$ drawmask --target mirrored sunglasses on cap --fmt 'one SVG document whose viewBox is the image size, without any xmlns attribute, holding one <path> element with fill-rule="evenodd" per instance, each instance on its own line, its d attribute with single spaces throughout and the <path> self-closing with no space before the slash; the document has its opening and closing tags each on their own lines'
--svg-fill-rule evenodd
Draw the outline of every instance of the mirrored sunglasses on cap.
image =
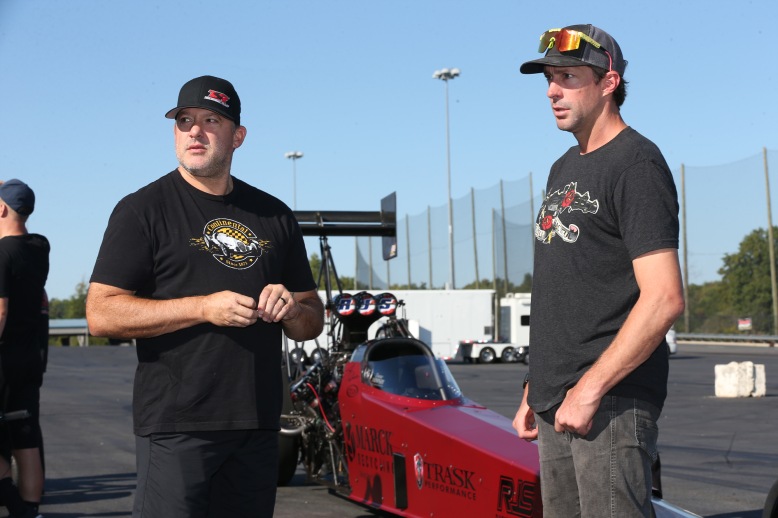
<svg viewBox="0 0 778 518">
<path fill-rule="evenodd" d="M 609 71 L 612 70 L 612 58 L 609 52 L 598 42 L 586 34 L 580 31 L 569 29 L 554 28 L 556 29 L 549 29 L 540 36 L 540 43 L 538 52 L 543 53 L 555 47 L 560 52 L 566 52 L 579 49 L 582 41 L 588 43 L 594 47 L 601 50 L 607 54 L 609 58 Z"/>
</svg>

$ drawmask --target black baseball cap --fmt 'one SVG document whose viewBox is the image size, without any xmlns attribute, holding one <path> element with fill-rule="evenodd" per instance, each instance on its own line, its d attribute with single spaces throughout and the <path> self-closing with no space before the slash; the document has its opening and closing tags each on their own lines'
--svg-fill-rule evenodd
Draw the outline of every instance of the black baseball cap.
<svg viewBox="0 0 778 518">
<path fill-rule="evenodd" d="M 240 125 L 240 118 L 241 104 L 238 95 L 230 81 L 207 75 L 190 80 L 182 86 L 179 94 L 177 106 L 166 113 L 165 118 L 175 119 L 179 111 L 184 108 L 203 108 L 217 113 L 233 120 L 235 124 Z"/>
<path fill-rule="evenodd" d="M 590 24 L 581 24 L 566 26 L 561 30 L 579 31 L 601 46 L 598 48 L 584 38 L 580 38 L 580 44 L 577 49 L 560 52 L 556 44 L 547 50 L 544 57 L 523 63 L 520 68 L 520 72 L 524 74 L 542 73 L 545 66 L 569 67 L 580 66 L 593 66 L 608 70 L 613 70 L 623 77 L 627 64 L 623 57 L 621 50 L 616 40 L 605 31 Z M 551 32 L 548 31 L 541 36 L 541 40 Z"/>
<path fill-rule="evenodd" d="M 0 199 L 16 212 L 23 216 L 28 216 L 33 212 L 35 203 L 35 197 L 34 193 L 27 184 L 17 179 L 11 179 L 0 184 Z"/>
</svg>

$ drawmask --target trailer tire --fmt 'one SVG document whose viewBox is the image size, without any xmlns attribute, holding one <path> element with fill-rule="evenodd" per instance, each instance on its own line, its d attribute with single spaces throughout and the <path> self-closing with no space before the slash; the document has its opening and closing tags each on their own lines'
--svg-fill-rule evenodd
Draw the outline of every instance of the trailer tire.
<svg viewBox="0 0 778 518">
<path fill-rule="evenodd" d="M 512 363 L 516 361 L 514 353 L 514 348 L 510 347 L 507 347 L 502 350 L 501 355 L 501 361 L 504 363 Z"/>
<path fill-rule="evenodd" d="M 479 354 L 478 359 L 480 363 L 492 363 L 496 359 L 496 355 L 495 350 L 489 347 L 484 347 Z"/>
</svg>

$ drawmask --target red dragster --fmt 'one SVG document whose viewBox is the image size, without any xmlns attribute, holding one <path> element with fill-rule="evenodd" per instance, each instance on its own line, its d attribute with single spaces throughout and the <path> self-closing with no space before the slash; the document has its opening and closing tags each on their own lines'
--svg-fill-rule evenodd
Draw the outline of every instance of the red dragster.
<svg viewBox="0 0 778 518">
<path fill-rule="evenodd" d="M 332 307 L 343 328 L 338 344 L 290 383 L 290 398 L 286 403 L 280 440 L 281 452 L 280 484 L 289 482 L 300 460 L 310 480 L 327 485 L 349 498 L 364 505 L 408 517 L 542 517 L 537 444 L 519 440 L 510 420 L 463 396 L 444 361 L 437 359 L 427 345 L 409 335 L 403 321 L 393 315 L 399 303 L 389 292 L 376 296 L 363 292 L 352 296 L 345 294 L 337 296 Z M 657 517 L 695 517 L 655 496 L 654 511 Z M 364 340 L 352 349 L 350 339 L 362 340 L 369 324 L 386 315 L 390 320 L 378 330 L 376 339 Z"/>
</svg>

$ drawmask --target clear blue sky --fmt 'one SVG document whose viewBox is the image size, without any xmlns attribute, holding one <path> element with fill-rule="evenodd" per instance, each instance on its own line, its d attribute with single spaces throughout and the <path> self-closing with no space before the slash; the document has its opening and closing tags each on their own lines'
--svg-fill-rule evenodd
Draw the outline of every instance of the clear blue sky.
<svg viewBox="0 0 778 518">
<path fill-rule="evenodd" d="M 310 0 L 218 2 L 196 1 L 0 0 L 0 76 L 3 82 L 3 122 L 0 126 L 0 178 L 22 178 L 35 189 L 39 204 L 29 223 L 29 230 L 47 235 L 52 244 L 49 296 L 65 299 L 74 293 L 76 284 L 89 278 L 110 211 L 119 199 L 176 167 L 171 122 L 162 115 L 175 104 L 181 84 L 206 73 L 231 79 L 241 97 L 248 138 L 233 162 L 233 174 L 293 204 L 292 164 L 283 153 L 300 149 L 306 156 L 297 162 L 297 209 L 378 210 L 380 198 L 396 190 L 400 217 L 446 203 L 444 84 L 431 76 L 442 67 L 460 67 L 462 76 L 450 82 L 452 197 L 532 174 L 539 189 L 552 162 L 574 142 L 571 135 L 557 131 L 547 103 L 543 76 L 522 76 L 518 65 L 536 57 L 538 35 L 548 28 L 590 22 L 613 34 L 628 60 L 629 95 L 622 111 L 627 122 L 659 145 L 672 168 L 730 163 L 778 148 L 775 35 L 778 9 L 774 0 L 735 1 L 555 2 L 424 0 Z M 766 225 L 759 220 L 739 232 Z"/>
</svg>

